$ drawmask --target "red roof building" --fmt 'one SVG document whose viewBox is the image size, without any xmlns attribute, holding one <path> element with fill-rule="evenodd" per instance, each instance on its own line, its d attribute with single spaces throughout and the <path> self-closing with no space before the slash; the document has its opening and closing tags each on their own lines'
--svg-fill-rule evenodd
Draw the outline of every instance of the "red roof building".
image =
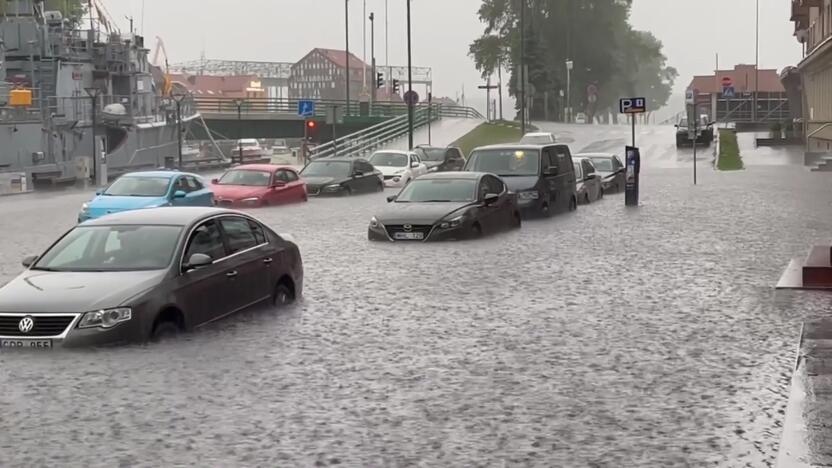
<svg viewBox="0 0 832 468">
<path fill-rule="evenodd" d="M 749 93 L 757 91 L 764 93 L 781 93 L 785 91 L 780 79 L 778 71 L 774 69 L 760 69 L 759 74 L 760 86 L 757 90 L 756 83 L 755 65 L 736 65 L 733 70 L 718 70 L 716 75 L 695 76 L 690 84 L 689 89 L 698 89 L 700 94 L 717 94 L 722 92 L 722 83 L 724 78 L 730 78 L 736 93 Z"/>
<path fill-rule="evenodd" d="M 320 48 L 316 48 L 311 51 L 299 61 L 292 66 L 289 81 L 289 99 L 298 99 L 346 100 L 345 80 L 347 63 L 347 56 L 346 51 Z M 350 52 L 349 57 L 350 81 L 350 100 L 359 101 L 364 93 L 368 94 L 375 81 L 371 67 Z"/>
<path fill-rule="evenodd" d="M 173 74 L 170 79 L 176 84 L 180 84 L 193 94 L 197 98 L 267 98 L 267 92 L 258 76 L 250 75 L 226 76 L 192 75 Z"/>
</svg>

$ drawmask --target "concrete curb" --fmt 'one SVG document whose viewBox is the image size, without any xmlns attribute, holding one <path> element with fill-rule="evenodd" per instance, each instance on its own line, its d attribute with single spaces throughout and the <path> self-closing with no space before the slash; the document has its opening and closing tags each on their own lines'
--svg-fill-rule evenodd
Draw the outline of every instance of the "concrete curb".
<svg viewBox="0 0 832 468">
<path fill-rule="evenodd" d="M 36 192 L 33 190 L 27 190 L 29 191 L 19 192 L 0 193 L 0 197 L 9 197 L 13 196 L 31 194 Z"/>
</svg>

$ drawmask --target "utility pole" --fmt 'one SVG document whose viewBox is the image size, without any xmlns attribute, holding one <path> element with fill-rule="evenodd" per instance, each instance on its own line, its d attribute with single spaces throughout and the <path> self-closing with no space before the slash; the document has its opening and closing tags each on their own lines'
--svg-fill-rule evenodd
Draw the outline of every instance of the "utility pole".
<svg viewBox="0 0 832 468">
<path fill-rule="evenodd" d="M 571 93 L 571 72 L 574 66 L 572 59 L 567 59 L 566 63 L 567 75 L 567 88 L 566 92 L 567 100 L 566 123 L 572 123 Z"/>
<path fill-rule="evenodd" d="M 385 0 L 385 65 L 387 69 L 387 74 L 386 78 L 388 90 L 388 97 L 391 93 L 389 91 L 392 82 L 392 68 L 390 67 L 389 56 L 389 0 Z"/>
<path fill-rule="evenodd" d="M 376 80 L 376 61 L 374 49 L 374 21 L 375 17 L 373 12 L 370 12 L 369 18 L 371 29 L 371 67 L 372 71 L 371 76 L 373 80 Z M 377 85 L 373 82 L 372 89 L 370 98 L 371 108 L 371 114 L 372 112 L 372 108 L 376 100 Z"/>
<path fill-rule="evenodd" d="M 408 89 L 410 94 L 412 94 L 412 62 L 411 33 L 411 0 L 406 0 L 407 10 L 407 45 L 408 53 L 407 51 L 408 59 Z M 409 144 L 408 149 L 413 149 L 414 129 L 414 106 L 412 102 L 408 102 L 408 132 Z"/>
<path fill-rule="evenodd" d="M 346 87 L 346 114 L 349 115 L 350 107 L 350 60 L 349 37 L 349 0 L 345 0 L 345 43 L 346 51 L 345 55 L 346 67 L 345 83 Z"/>
<path fill-rule="evenodd" d="M 520 28 L 520 93 L 521 134 L 526 134 L 526 87 L 525 64 L 525 4 L 526 0 L 519 0 L 520 4 L 520 20 L 519 24 Z"/>
<path fill-rule="evenodd" d="M 502 59 L 498 63 L 498 84 L 499 106 L 499 120 L 503 120 L 503 97 L 502 66 Z"/>
<path fill-rule="evenodd" d="M 486 90 L 487 96 L 487 106 L 486 110 L 487 112 L 486 116 L 487 122 L 491 120 L 492 113 L 491 102 L 491 90 L 494 89 L 499 88 L 499 86 L 491 84 L 491 77 L 489 74 L 486 84 L 478 86 L 478 89 L 482 89 Z"/>
<path fill-rule="evenodd" d="M 362 13 L 364 20 L 362 21 L 363 29 L 363 51 L 362 62 L 363 60 L 362 69 L 363 88 L 366 92 L 367 84 L 366 69 L 367 47 L 366 41 L 367 37 L 367 32 L 366 27 L 367 23 L 366 18 L 367 18 L 366 11 L 366 0 L 364 0 Z"/>
<path fill-rule="evenodd" d="M 759 0 L 756 0 L 756 33 L 755 56 L 755 89 L 753 102 L 752 117 L 753 123 L 757 122 L 759 86 L 759 18 L 760 14 L 759 5 Z"/>
</svg>

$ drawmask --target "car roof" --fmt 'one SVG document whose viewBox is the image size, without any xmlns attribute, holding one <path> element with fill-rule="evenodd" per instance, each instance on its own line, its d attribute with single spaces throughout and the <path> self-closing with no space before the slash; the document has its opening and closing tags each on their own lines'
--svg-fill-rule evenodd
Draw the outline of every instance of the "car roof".
<svg viewBox="0 0 832 468">
<path fill-rule="evenodd" d="M 541 144 L 516 143 L 512 144 L 501 144 L 489 145 L 475 148 L 471 151 L 484 150 L 525 150 L 537 150 L 549 146 L 566 146 L 553 143 Z"/>
<path fill-rule="evenodd" d="M 171 178 L 182 175 L 187 176 L 191 176 L 199 178 L 201 177 L 192 173 L 188 173 L 175 170 L 157 170 L 155 171 L 142 171 L 126 173 L 121 177 L 160 177 Z"/>
<path fill-rule="evenodd" d="M 374 152 L 373 155 L 377 154 L 378 153 L 399 154 L 404 155 L 408 155 L 412 152 L 408 151 L 400 150 L 396 150 L 390 149 L 392 150 L 379 150 Z"/>
<path fill-rule="evenodd" d="M 290 169 L 294 171 L 296 169 L 290 165 L 261 164 L 247 164 L 245 165 L 241 165 L 233 168 L 230 170 L 241 170 L 264 171 L 274 171 L 280 169 Z"/>
<path fill-rule="evenodd" d="M 210 207 L 163 207 L 157 208 L 141 209 L 121 212 L 84 222 L 83 226 L 139 225 L 160 225 L 187 226 L 206 218 L 222 214 L 241 214 L 247 216 L 243 213 L 232 210 Z"/>
<path fill-rule="evenodd" d="M 454 172 L 435 172 L 422 175 L 416 180 L 430 180 L 453 179 L 477 180 L 487 173 L 483 173 L 485 172 L 458 171 Z"/>
<path fill-rule="evenodd" d="M 311 163 L 318 162 L 346 162 L 351 163 L 354 161 L 358 160 L 365 161 L 364 159 L 360 158 L 345 158 L 341 157 L 337 158 L 329 157 L 324 157 L 326 158 L 321 158 L 311 161 Z"/>
<path fill-rule="evenodd" d="M 579 153 L 573 155 L 573 159 L 576 158 L 612 158 L 618 155 L 612 153 Z"/>
<path fill-rule="evenodd" d="M 550 136 L 553 134 L 550 132 L 529 132 L 524 135 L 524 137 L 531 136 Z"/>
</svg>

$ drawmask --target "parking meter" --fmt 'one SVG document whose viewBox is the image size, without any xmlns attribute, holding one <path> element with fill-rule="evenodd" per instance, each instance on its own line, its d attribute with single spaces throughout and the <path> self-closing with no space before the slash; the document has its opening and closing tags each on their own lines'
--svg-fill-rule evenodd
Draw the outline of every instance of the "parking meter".
<svg viewBox="0 0 832 468">
<path fill-rule="evenodd" d="M 640 162 L 640 153 L 639 148 L 627 146 L 626 150 L 625 187 L 625 206 L 638 206 L 639 202 L 639 184 Z"/>
</svg>

